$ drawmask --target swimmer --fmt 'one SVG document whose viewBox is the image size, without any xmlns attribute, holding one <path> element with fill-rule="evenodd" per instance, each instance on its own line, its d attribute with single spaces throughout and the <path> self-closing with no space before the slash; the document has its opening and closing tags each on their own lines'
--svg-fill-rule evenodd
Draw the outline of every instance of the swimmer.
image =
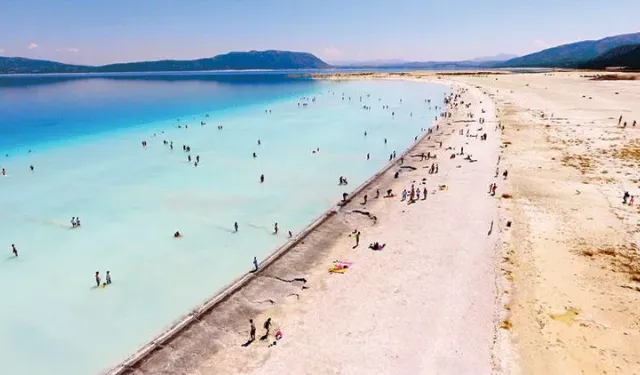
<svg viewBox="0 0 640 375">
<path fill-rule="evenodd" d="M 191 162 L 191 157 L 192 156 L 188 155 L 188 161 Z"/>
<path fill-rule="evenodd" d="M 198 154 L 196 157 L 196 162 L 199 163 L 200 162 L 200 158 Z"/>
<path fill-rule="evenodd" d="M 15 257 L 18 257 L 18 252 L 15 246 L 15 244 L 13 244 L 11 245 L 12 249 L 12 252 Z"/>
<path fill-rule="evenodd" d="M 30 165 L 30 169 L 33 173 L 34 169 L 34 166 L 32 165 Z"/>
<path fill-rule="evenodd" d="M 261 143 L 260 139 L 258 139 L 257 144 L 260 145 L 261 145 Z"/>
<path fill-rule="evenodd" d="M 177 238 L 182 237 L 181 233 L 178 231 L 177 230 L 174 234 L 174 238 Z"/>
</svg>

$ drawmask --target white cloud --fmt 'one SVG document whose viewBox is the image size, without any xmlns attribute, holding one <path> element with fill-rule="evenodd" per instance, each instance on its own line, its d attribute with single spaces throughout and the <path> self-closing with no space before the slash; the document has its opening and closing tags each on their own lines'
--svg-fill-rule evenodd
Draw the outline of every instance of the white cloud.
<svg viewBox="0 0 640 375">
<path fill-rule="evenodd" d="M 332 45 L 331 46 L 325 47 L 323 51 L 323 57 L 327 59 L 332 60 L 330 59 L 340 58 L 343 54 L 341 50 Z"/>
<path fill-rule="evenodd" d="M 551 47 L 551 45 L 542 40 L 538 39 L 537 39 L 533 41 L 534 46 L 537 48 L 542 49 L 546 49 Z"/>
<path fill-rule="evenodd" d="M 28 49 L 34 49 L 40 47 L 35 43 L 31 43 L 28 45 Z"/>
<path fill-rule="evenodd" d="M 76 53 L 80 51 L 80 49 L 73 47 L 69 47 L 71 48 L 67 48 L 57 49 L 58 52 L 65 52 Z"/>
</svg>

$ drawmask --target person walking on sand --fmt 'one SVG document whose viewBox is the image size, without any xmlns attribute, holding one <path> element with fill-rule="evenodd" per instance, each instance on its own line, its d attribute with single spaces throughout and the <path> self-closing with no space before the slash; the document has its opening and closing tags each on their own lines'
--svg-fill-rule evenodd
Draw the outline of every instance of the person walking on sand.
<svg viewBox="0 0 640 375">
<path fill-rule="evenodd" d="M 250 341 L 254 341 L 255 339 L 256 328 L 254 323 L 252 319 L 249 320 L 250 324 Z"/>
<path fill-rule="evenodd" d="M 98 270 L 97 272 L 96 270 L 95 277 L 96 283 L 96 287 L 100 287 L 101 281 L 99 274 Z"/>
<path fill-rule="evenodd" d="M 359 243 L 360 233 L 357 229 L 355 230 L 354 230 L 350 236 L 350 237 L 352 236 L 354 237 L 356 242 L 355 246 L 352 247 L 355 248 L 359 246 Z"/>
<path fill-rule="evenodd" d="M 427 189 L 428 188 L 424 187 L 423 194 L 423 200 L 426 200 L 427 198 Z"/>
<path fill-rule="evenodd" d="M 503 173 L 504 180 L 506 180 L 508 175 L 508 171 L 506 169 Z"/>
<path fill-rule="evenodd" d="M 112 283 L 111 274 L 110 276 L 110 271 L 106 271 L 106 284 L 108 285 Z"/>
<path fill-rule="evenodd" d="M 11 245 L 12 249 L 12 254 L 13 252 L 14 257 L 18 257 L 18 252 L 15 246 L 15 244 L 13 244 Z"/>
<path fill-rule="evenodd" d="M 265 338 L 269 335 L 270 331 L 271 323 L 271 318 L 268 318 L 265 322 L 263 326 L 266 332 L 265 333 Z"/>
</svg>

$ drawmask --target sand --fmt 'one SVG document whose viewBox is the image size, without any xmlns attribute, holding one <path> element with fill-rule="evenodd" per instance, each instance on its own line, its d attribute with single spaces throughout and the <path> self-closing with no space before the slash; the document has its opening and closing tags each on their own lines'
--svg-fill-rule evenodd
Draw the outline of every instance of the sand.
<svg viewBox="0 0 640 375">
<path fill-rule="evenodd" d="M 421 139 L 400 164 L 400 154 L 390 168 L 354 193 L 347 204 L 337 209 L 303 240 L 261 271 L 247 283 L 171 341 L 156 350 L 145 361 L 121 373 L 169 374 L 282 373 L 310 374 L 353 373 L 445 373 L 468 374 L 491 373 L 496 365 L 492 353 L 500 320 L 496 280 L 499 275 L 495 253 L 497 226 L 489 233 L 492 221 L 497 221 L 497 200 L 488 194 L 489 184 L 493 182 L 499 147 L 499 134 L 491 101 L 474 87 L 459 99 L 473 104 L 469 109 L 460 104 L 451 118 L 441 119 L 432 134 Z M 259 338 L 264 332 L 262 325 L 267 317 L 272 317 L 273 325 L 269 339 L 256 341 L 245 347 L 249 336 L 249 319 L 255 319 Z M 428 198 L 409 205 L 399 197 L 403 189 L 410 189 L 413 182 L 418 189 L 428 188 Z M 332 274 L 328 271 L 335 259 L 354 262 L 345 274 Z M 367 249 L 374 240 L 387 245 L 381 252 Z M 354 249 L 355 239 L 349 235 L 355 230 L 361 231 L 360 245 Z M 438 156 L 428 161 L 412 156 L 423 152 Z M 474 136 L 487 132 L 488 140 L 460 135 L 459 130 Z M 439 173 L 429 175 L 429 165 L 437 161 Z M 283 332 L 283 338 L 270 348 L 276 331 Z M 383 199 L 387 189 L 392 189 L 396 197 Z M 460 92 L 468 85 L 456 84 L 452 90 Z M 487 119 L 484 125 L 477 124 L 479 116 Z M 449 156 L 459 152 L 462 146 L 466 155 Z M 463 160 L 469 153 L 476 162 Z M 468 112 L 474 113 L 475 120 L 468 120 Z M 368 203 L 363 205 L 364 195 L 368 195 Z"/>
<path fill-rule="evenodd" d="M 501 166 L 509 170 L 508 184 L 499 190 L 513 195 L 512 199 L 500 200 L 500 228 L 508 220 L 513 222 L 512 229 L 501 234 L 502 267 L 512 299 L 505 307 L 512 314 L 506 321 L 517 357 L 511 358 L 511 373 L 534 374 L 640 374 L 640 287 L 640 264 L 637 249 L 640 238 L 638 201 L 634 206 L 622 205 L 622 197 L 625 190 L 638 197 L 640 191 L 638 171 L 640 166 L 640 125 L 632 126 L 633 120 L 640 121 L 640 81 L 592 81 L 582 72 L 451 77 L 481 87 L 495 97 L 504 129 Z M 627 128 L 618 127 L 619 115 L 627 122 Z"/>
</svg>

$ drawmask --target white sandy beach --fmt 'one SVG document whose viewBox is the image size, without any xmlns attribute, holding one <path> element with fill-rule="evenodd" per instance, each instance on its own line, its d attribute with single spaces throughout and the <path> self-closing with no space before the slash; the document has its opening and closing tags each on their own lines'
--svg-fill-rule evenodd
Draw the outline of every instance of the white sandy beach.
<svg viewBox="0 0 640 375">
<path fill-rule="evenodd" d="M 496 296 L 497 269 L 494 254 L 497 226 L 488 234 L 493 220 L 497 220 L 496 198 L 488 194 L 489 184 L 495 181 L 494 174 L 498 157 L 499 135 L 491 101 L 473 87 L 457 101 L 473 104 L 468 109 L 461 103 L 450 118 L 440 120 L 432 135 L 422 140 L 406 157 L 403 165 L 397 160 L 394 166 L 357 195 L 301 243 L 259 274 L 255 280 L 230 297 L 194 326 L 155 354 L 142 365 L 143 373 L 191 373 L 195 374 L 264 373 L 492 373 L 495 364 L 491 353 L 499 320 Z M 248 319 L 255 319 L 259 338 L 262 334 L 262 321 L 271 316 L 274 325 L 268 340 L 258 340 L 245 347 L 249 331 Z M 413 204 L 401 201 L 400 193 L 414 182 L 417 189 L 427 187 L 430 196 Z M 329 274 L 328 270 L 337 259 L 354 262 L 346 274 Z M 353 250 L 354 239 L 348 235 L 356 229 L 362 232 L 359 246 Z M 366 247 L 374 241 L 387 244 L 383 251 L 372 251 Z M 419 157 L 410 157 L 425 152 L 438 157 L 421 163 Z M 365 210 L 378 217 L 375 221 L 353 210 Z M 429 167 L 435 161 L 439 166 L 439 174 L 429 174 Z M 283 338 L 270 348 L 277 330 L 283 332 Z M 387 189 L 393 189 L 395 198 L 382 198 Z M 488 133 L 487 142 L 474 136 Z M 454 92 L 459 92 L 467 85 L 455 85 Z M 463 146 L 465 155 L 449 156 L 458 152 Z M 479 117 L 484 117 L 486 124 L 478 125 Z M 367 205 L 362 204 L 365 193 L 369 199 Z M 475 115 L 474 121 L 467 117 L 469 111 Z M 393 178 L 395 171 L 401 171 L 398 179 Z M 464 160 L 470 154 L 476 162 Z M 414 172 L 401 166 L 417 167 Z M 377 188 L 381 198 L 375 199 Z"/>
</svg>

